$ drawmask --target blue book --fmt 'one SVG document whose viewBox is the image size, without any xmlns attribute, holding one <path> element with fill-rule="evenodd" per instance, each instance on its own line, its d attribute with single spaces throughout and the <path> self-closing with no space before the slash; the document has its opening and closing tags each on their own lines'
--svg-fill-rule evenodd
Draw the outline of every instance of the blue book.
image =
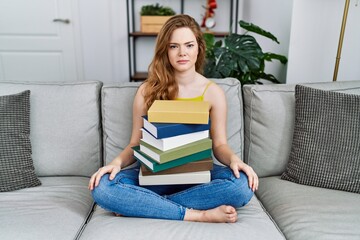
<svg viewBox="0 0 360 240">
<path fill-rule="evenodd" d="M 143 116 L 143 127 L 152 135 L 156 138 L 158 139 L 171 137 L 180 135 L 185 134 L 202 131 L 209 130 L 210 128 L 210 119 L 208 123 L 209 124 L 193 124 L 171 123 L 153 123 L 149 122 L 147 116 Z"/>
</svg>

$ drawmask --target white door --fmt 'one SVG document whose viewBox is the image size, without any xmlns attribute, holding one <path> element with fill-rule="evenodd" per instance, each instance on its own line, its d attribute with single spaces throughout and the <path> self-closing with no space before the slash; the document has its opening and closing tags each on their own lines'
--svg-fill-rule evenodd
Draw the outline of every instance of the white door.
<svg viewBox="0 0 360 240">
<path fill-rule="evenodd" d="M 76 9 L 76 4 L 72 3 L 78 1 L 66 0 L 0 0 L 0 80 L 5 81 L 39 81 L 43 82 L 56 81 L 76 81 L 82 79 L 82 66 L 79 55 L 79 50 L 77 56 L 75 47 L 77 39 L 74 24 Z"/>
</svg>

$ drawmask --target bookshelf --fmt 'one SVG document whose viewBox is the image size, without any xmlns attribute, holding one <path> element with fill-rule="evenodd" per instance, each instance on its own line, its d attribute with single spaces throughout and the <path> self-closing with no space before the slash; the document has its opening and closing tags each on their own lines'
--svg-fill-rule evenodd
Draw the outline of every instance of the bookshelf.
<svg viewBox="0 0 360 240">
<path fill-rule="evenodd" d="M 141 38 L 149 38 L 155 40 L 157 36 L 157 33 L 146 33 L 138 31 L 135 27 L 135 19 L 140 20 L 140 15 L 134 12 L 135 7 L 134 6 L 136 0 L 127 0 L 127 15 L 128 23 L 127 27 L 128 31 L 128 40 L 129 74 L 129 79 L 133 82 L 146 80 L 147 76 L 147 72 L 142 71 L 138 71 L 137 66 L 137 62 L 136 53 L 137 45 L 139 44 L 137 40 Z M 230 0 L 229 19 L 229 30 L 233 23 L 234 26 L 234 32 L 237 32 L 238 12 L 238 0 Z M 184 14 L 185 1 L 186 0 L 172 0 L 180 2 L 180 12 L 178 13 Z M 230 33 L 227 31 L 223 31 L 219 32 L 212 32 L 217 37 L 224 37 Z M 199 2 L 200 5 L 202 1 L 188 1 L 190 5 Z M 153 4 L 157 4 L 155 0 Z"/>
</svg>

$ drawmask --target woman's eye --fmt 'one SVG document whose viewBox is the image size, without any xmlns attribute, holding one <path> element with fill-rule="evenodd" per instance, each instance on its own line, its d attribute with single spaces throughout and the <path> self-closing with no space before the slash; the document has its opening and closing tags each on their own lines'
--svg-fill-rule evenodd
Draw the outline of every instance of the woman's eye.
<svg viewBox="0 0 360 240">
<path fill-rule="evenodd" d="M 176 45 L 170 45 L 170 49 L 173 49 L 177 47 Z"/>
<path fill-rule="evenodd" d="M 195 45 L 193 44 L 188 44 L 187 47 L 189 48 L 191 48 Z"/>
</svg>

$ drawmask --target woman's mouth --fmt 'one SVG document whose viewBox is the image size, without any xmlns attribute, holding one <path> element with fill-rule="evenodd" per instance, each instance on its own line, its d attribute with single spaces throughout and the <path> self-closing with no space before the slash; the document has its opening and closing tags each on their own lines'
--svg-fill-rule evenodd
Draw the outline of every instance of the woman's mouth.
<svg viewBox="0 0 360 240">
<path fill-rule="evenodd" d="M 185 64 L 190 61 L 187 60 L 178 60 L 177 63 L 181 64 Z"/>
</svg>

